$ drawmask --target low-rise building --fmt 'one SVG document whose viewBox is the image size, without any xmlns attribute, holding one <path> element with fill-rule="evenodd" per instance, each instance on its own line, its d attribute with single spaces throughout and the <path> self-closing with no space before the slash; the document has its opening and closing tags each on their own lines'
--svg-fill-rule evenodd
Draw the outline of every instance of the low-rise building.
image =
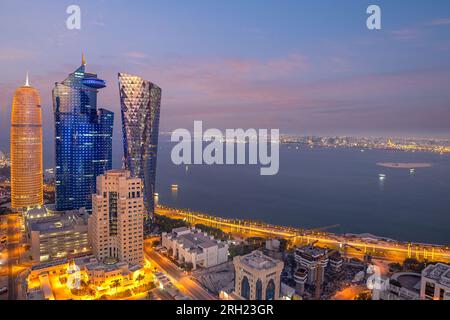
<svg viewBox="0 0 450 320">
<path fill-rule="evenodd" d="M 31 253 L 33 260 L 41 262 L 82 253 L 89 254 L 90 248 L 88 241 L 88 233 L 87 214 L 84 210 L 63 212 L 59 214 L 49 214 L 44 210 L 40 210 L 43 212 L 31 212 L 29 218 L 27 218 L 27 225 L 29 240 L 31 247 Z"/>
<path fill-rule="evenodd" d="M 439 263 L 438 264 L 432 265 L 427 266 L 422 272 L 422 276 L 420 292 L 420 298 L 428 300 L 448 300 L 450 291 L 450 265 Z"/>
<path fill-rule="evenodd" d="M 57 280 L 65 277 L 76 276 L 80 281 L 83 280 L 98 292 L 103 292 L 114 287 L 115 283 L 119 283 L 121 287 L 125 287 L 135 285 L 139 275 L 143 275 L 143 270 L 140 265 L 130 264 L 125 262 L 107 263 L 101 262 L 93 256 L 86 256 L 71 260 L 65 258 L 39 264 L 32 267 L 28 275 L 27 281 L 28 285 L 27 292 L 27 296 L 29 300 L 38 299 L 53 300 L 57 298 L 52 295 L 52 284 Z M 52 277 L 55 281 L 49 281 Z"/>
<path fill-rule="evenodd" d="M 379 300 L 420 300 L 420 295 L 421 275 L 417 273 L 399 272 L 391 276 L 390 279 L 385 280 L 386 284 L 383 289 L 379 291 Z M 375 297 L 377 295 L 372 295 Z"/>
<path fill-rule="evenodd" d="M 213 238 L 213 237 L 194 228 L 190 229 L 185 227 L 175 229 L 170 233 L 162 233 L 162 239 L 161 243 L 163 247 L 167 249 L 174 259 L 176 259 L 180 264 L 191 263 L 194 270 L 199 266 L 203 268 L 209 268 L 224 263 L 228 260 L 228 244 L 222 242 Z"/>
<path fill-rule="evenodd" d="M 280 298 L 281 275 L 284 265 L 282 261 L 274 259 L 265 255 L 260 251 L 255 251 L 244 256 L 238 256 L 234 257 L 233 262 L 235 269 L 235 293 L 247 300 L 279 300 Z"/>
</svg>

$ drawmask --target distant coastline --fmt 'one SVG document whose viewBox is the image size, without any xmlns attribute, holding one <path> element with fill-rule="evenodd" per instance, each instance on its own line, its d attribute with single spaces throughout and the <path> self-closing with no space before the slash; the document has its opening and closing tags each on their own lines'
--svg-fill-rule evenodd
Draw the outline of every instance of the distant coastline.
<svg viewBox="0 0 450 320">
<path fill-rule="evenodd" d="M 410 169 L 427 168 L 429 168 L 433 166 L 431 163 L 377 163 L 377 166 L 388 168 Z"/>
</svg>

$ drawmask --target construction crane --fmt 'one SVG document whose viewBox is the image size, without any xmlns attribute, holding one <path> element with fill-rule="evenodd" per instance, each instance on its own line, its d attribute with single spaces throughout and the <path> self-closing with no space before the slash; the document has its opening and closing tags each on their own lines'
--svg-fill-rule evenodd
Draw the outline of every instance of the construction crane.
<svg viewBox="0 0 450 320">
<path fill-rule="evenodd" d="M 331 229 L 339 228 L 340 226 L 340 224 L 334 224 L 336 225 L 331 225 L 323 227 L 311 229 L 307 231 L 314 232 L 319 232 Z"/>
<path fill-rule="evenodd" d="M 318 259 L 316 271 L 315 295 L 315 300 L 320 300 L 321 292 L 322 277 L 324 266 L 323 267 L 323 262 L 336 252 L 339 252 L 336 250 L 330 250 L 323 255 Z"/>
<path fill-rule="evenodd" d="M 363 250 L 359 248 L 349 244 L 345 242 L 345 243 L 341 244 L 343 243 L 340 244 L 341 249 L 343 246 L 344 250 L 344 259 L 347 260 L 348 249 L 349 247 L 354 249 L 360 252 Z"/>
<path fill-rule="evenodd" d="M 339 253 L 339 251 L 334 249 L 334 250 L 327 251 L 327 252 L 318 259 L 316 273 L 315 295 L 315 299 L 319 301 L 321 294 L 321 289 L 323 270 L 324 269 L 323 262 L 335 253 Z M 345 244 L 340 244 L 341 249 L 343 246 L 344 250 L 344 258 L 346 261 L 347 257 L 347 251 L 348 247 L 352 248 L 358 251 L 362 251 L 361 249 L 347 243 L 343 243 Z"/>
</svg>

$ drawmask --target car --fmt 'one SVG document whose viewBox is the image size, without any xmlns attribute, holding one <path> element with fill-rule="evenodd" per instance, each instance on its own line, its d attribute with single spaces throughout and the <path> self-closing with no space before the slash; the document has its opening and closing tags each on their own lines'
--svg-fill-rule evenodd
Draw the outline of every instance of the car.
<svg viewBox="0 0 450 320">
<path fill-rule="evenodd" d="M 7 287 L 4 287 L 0 288 L 0 295 L 7 293 L 8 291 Z"/>
</svg>

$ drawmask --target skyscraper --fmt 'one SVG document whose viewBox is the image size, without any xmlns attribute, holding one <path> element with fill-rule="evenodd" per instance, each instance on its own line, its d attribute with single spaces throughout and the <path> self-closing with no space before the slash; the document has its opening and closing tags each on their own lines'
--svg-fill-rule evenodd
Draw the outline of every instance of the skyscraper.
<svg viewBox="0 0 450 320">
<path fill-rule="evenodd" d="M 13 208 L 18 209 L 41 206 L 43 205 L 43 168 L 42 145 L 42 116 L 39 92 L 34 88 L 30 86 L 27 76 L 25 85 L 19 88 L 15 91 L 12 105 L 10 150 L 11 154 L 11 199 Z"/>
<path fill-rule="evenodd" d="M 106 86 L 106 82 L 98 78 L 96 74 L 86 72 L 85 60 L 83 55 L 81 66 L 60 83 L 56 83 L 53 92 L 53 102 L 55 122 L 56 190 L 56 210 L 68 210 L 79 209 L 83 207 L 90 211 L 92 205 L 91 196 L 96 190 L 96 177 L 112 168 L 112 140 L 114 117 L 113 113 L 104 109 L 97 110 L 97 97 L 98 91 Z"/>
<path fill-rule="evenodd" d="M 144 185 L 144 202 L 147 213 L 146 226 L 149 227 L 154 211 L 154 201 L 157 155 L 157 151 L 159 128 L 159 124 L 161 97 L 161 89 L 156 85 L 137 76 L 120 73 L 118 73 L 121 105 L 124 154 L 125 168 L 131 172 L 132 176 L 141 178 Z"/>
<path fill-rule="evenodd" d="M 103 175 L 97 177 L 97 192 L 92 196 L 93 208 L 93 214 L 89 217 L 88 228 L 89 240 L 92 246 L 94 253 L 98 259 L 103 260 L 113 258 L 114 260 L 123 261 L 133 264 L 143 264 L 144 260 L 143 244 L 144 242 L 143 235 L 144 207 L 142 193 L 141 179 L 137 178 L 132 178 L 129 171 L 123 170 L 112 170 Z"/>
</svg>

